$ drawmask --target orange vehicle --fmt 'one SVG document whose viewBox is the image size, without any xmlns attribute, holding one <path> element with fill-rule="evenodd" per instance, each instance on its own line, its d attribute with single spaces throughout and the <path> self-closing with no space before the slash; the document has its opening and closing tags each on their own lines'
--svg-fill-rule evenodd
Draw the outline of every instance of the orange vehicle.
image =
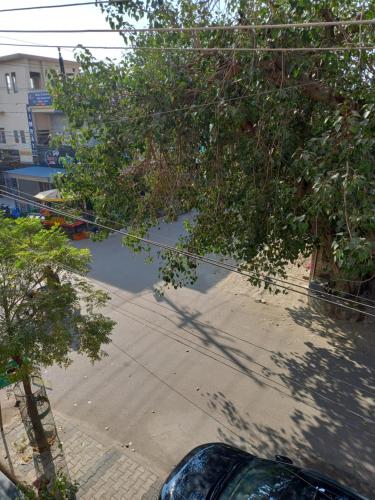
<svg viewBox="0 0 375 500">
<path fill-rule="evenodd" d="M 80 240 L 84 239 L 89 238 L 89 234 L 87 228 L 87 222 L 81 221 L 67 222 L 64 216 L 57 215 L 53 213 L 46 207 L 40 210 L 40 214 L 45 218 L 42 221 L 43 226 L 48 229 L 54 225 L 57 225 L 61 227 L 70 239 L 75 240 Z"/>
<path fill-rule="evenodd" d="M 62 197 L 57 189 L 52 189 L 40 192 L 34 197 L 45 206 L 39 210 L 42 217 L 42 223 L 44 227 L 48 229 L 54 225 L 58 225 L 63 229 L 70 239 L 77 240 L 88 238 L 89 236 L 87 223 L 79 220 L 69 222 L 66 217 L 55 213 L 51 208 L 54 203 L 60 204 L 67 201 Z"/>
</svg>

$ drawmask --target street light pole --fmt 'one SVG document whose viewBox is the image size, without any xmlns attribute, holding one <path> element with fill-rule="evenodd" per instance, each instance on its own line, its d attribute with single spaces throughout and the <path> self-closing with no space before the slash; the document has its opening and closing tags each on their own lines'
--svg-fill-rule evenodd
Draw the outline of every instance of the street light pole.
<svg viewBox="0 0 375 500">
<path fill-rule="evenodd" d="M 60 47 L 58 47 L 59 60 L 60 70 L 61 74 L 65 75 L 65 70 L 64 61 L 62 56 Z"/>
</svg>

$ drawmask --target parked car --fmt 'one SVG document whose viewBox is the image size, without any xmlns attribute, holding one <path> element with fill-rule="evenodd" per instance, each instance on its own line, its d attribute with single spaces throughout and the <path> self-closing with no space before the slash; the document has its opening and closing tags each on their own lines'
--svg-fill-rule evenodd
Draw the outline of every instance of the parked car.
<svg viewBox="0 0 375 500">
<path fill-rule="evenodd" d="M 320 473 L 295 466 L 291 460 L 282 456 L 276 456 L 274 461 L 259 458 L 244 451 L 222 443 L 208 443 L 191 450 L 173 470 L 162 487 L 159 498 L 161 500 L 267 500 L 367 500 L 361 496 Z"/>
</svg>

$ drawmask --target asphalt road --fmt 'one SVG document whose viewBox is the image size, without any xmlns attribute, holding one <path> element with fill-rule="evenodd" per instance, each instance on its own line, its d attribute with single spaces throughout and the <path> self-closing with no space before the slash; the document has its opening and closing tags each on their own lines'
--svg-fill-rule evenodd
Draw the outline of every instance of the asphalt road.
<svg viewBox="0 0 375 500">
<path fill-rule="evenodd" d="M 120 236 L 113 235 L 104 242 L 81 241 L 76 246 L 90 248 L 93 255 L 91 277 L 112 294 L 112 300 L 106 311 L 117 323 L 111 344 L 104 348 L 108 355 L 93 366 L 84 357 L 74 356 L 74 363 L 65 370 L 55 367 L 46 371 L 45 378 L 53 385 L 50 394 L 52 407 L 67 417 L 78 421 L 93 433 L 104 433 L 109 439 L 122 443 L 131 442 L 136 454 L 145 458 L 162 477 L 191 448 L 204 442 L 224 440 L 265 457 L 272 457 L 277 453 L 290 456 L 296 463 L 316 468 L 370 496 L 375 489 L 374 459 L 375 441 L 374 326 L 331 322 L 312 313 L 300 297 L 292 294 L 283 299 L 267 297 L 259 303 L 260 292 L 231 273 L 204 265 L 200 279 L 194 287 L 167 291 L 162 298 L 154 294 L 154 287 L 159 283 L 157 262 L 146 264 L 143 255 L 135 255 L 121 245 Z M 177 223 L 154 231 L 151 237 L 164 242 L 174 242 L 182 227 Z"/>
</svg>

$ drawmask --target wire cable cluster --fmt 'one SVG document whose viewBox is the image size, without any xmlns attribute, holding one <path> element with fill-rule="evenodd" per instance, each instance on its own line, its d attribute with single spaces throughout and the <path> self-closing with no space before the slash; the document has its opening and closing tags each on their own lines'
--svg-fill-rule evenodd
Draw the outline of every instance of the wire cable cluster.
<svg viewBox="0 0 375 500">
<path fill-rule="evenodd" d="M 25 11 L 36 10 L 52 9 L 59 8 L 75 7 L 91 5 L 103 5 L 112 3 L 110 0 L 97 0 L 95 1 L 76 2 L 61 4 L 41 5 L 27 6 L 23 7 L 11 8 L 0 9 L 0 13 Z M 116 0 L 117 3 L 121 3 L 125 0 Z"/>
<path fill-rule="evenodd" d="M 251 31 L 277 29 L 306 28 L 322 28 L 336 26 L 368 26 L 375 25 L 375 19 L 363 19 L 359 20 L 354 20 L 318 21 L 313 22 L 291 23 L 269 24 L 239 25 L 219 25 L 207 26 L 171 27 L 125 28 L 103 28 L 97 29 L 93 28 L 83 29 L 10 29 L 5 30 L 0 29 L 1 33 L 111 33 L 115 32 L 120 33 L 177 33 L 185 33 L 213 31 L 242 31 L 240 30 Z"/>
<path fill-rule="evenodd" d="M 150 246 L 156 247 L 196 261 L 212 265 L 225 270 L 237 273 L 249 279 L 255 279 L 263 282 L 267 285 L 271 285 L 283 290 L 297 293 L 306 297 L 310 296 L 318 300 L 373 318 L 375 318 L 375 314 L 368 312 L 364 307 L 363 303 L 349 299 L 345 299 L 333 295 L 323 291 L 315 292 L 303 286 L 278 278 L 262 276 L 253 272 L 245 272 L 230 264 L 186 251 L 164 243 L 156 241 L 136 235 L 122 229 L 117 229 L 102 223 L 96 222 L 69 212 L 55 208 L 49 207 L 51 212 L 93 225 L 104 230 L 120 234 L 126 237 Z M 13 193 L 9 194 L 9 189 L 5 185 L 5 189 L 0 187 L 0 193 L 4 196 L 19 202 L 40 208 L 45 208 L 45 205 Z M 353 302 L 364 309 L 359 309 L 346 304 Z M 325 294 L 329 296 L 331 300 L 325 298 Z M 368 307 L 375 307 L 366 305 Z"/>
<path fill-rule="evenodd" d="M 81 48 L 107 50 L 142 51 L 161 52 L 188 52 L 211 53 L 225 52 L 234 53 L 283 52 L 302 52 L 311 53 L 318 52 L 339 52 L 362 51 L 371 51 L 375 50 L 375 45 L 364 45 L 316 47 L 227 47 L 170 47 L 164 46 L 160 47 L 144 46 L 113 46 L 85 45 L 84 47 L 79 45 L 70 45 L 58 44 L 54 45 L 48 44 L 38 44 L 0 43 L 0 46 L 25 47 L 42 48 L 80 49 Z"/>
</svg>

